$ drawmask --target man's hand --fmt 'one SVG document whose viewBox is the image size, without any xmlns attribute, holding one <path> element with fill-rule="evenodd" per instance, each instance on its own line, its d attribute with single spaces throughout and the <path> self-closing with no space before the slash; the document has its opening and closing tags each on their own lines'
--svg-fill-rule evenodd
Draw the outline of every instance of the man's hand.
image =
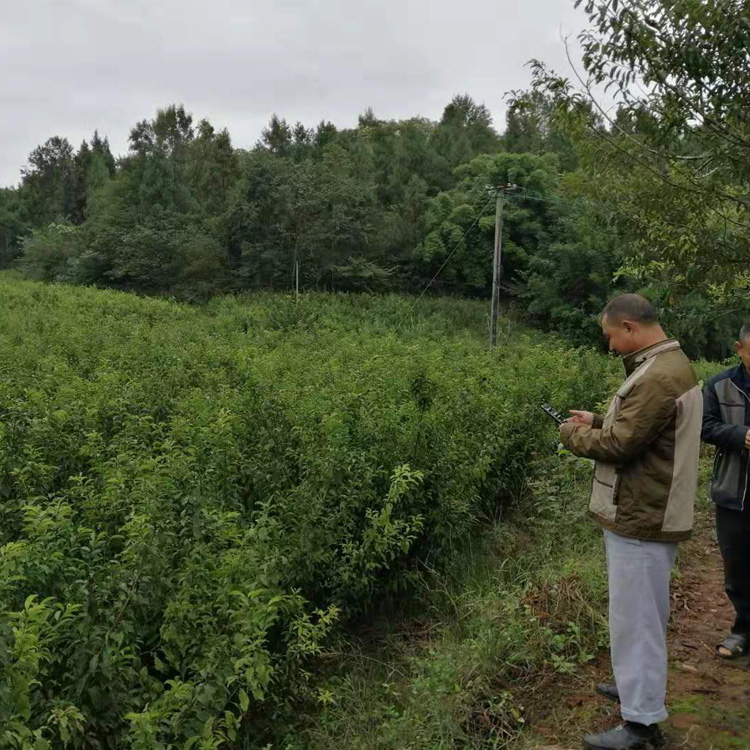
<svg viewBox="0 0 750 750">
<path fill-rule="evenodd" d="M 750 450 L 750 430 L 747 431 L 745 438 L 745 447 Z"/>
<path fill-rule="evenodd" d="M 594 413 L 585 411 L 570 410 L 571 417 L 566 420 L 566 422 L 577 424 L 592 425 L 595 417 Z"/>
</svg>

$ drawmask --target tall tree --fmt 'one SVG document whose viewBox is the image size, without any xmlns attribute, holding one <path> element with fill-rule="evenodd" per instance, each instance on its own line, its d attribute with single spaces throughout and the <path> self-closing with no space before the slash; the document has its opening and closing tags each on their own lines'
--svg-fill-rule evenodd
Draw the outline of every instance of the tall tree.
<svg viewBox="0 0 750 750">
<path fill-rule="evenodd" d="M 52 221 L 63 221 L 71 217 L 75 209 L 75 168 L 73 148 L 67 139 L 54 136 L 32 151 L 28 159 L 28 165 L 22 169 L 22 186 L 26 197 L 30 219 L 34 225 L 39 226 Z"/>
<path fill-rule="evenodd" d="M 426 265 L 429 276 L 437 271 L 448 257 L 453 257 L 441 274 L 442 284 L 460 292 L 488 292 L 492 277 L 492 258 L 495 220 L 494 213 L 494 194 L 487 194 L 486 186 L 513 182 L 523 189 L 508 200 L 505 210 L 503 268 L 506 282 L 519 285 L 528 266 L 528 258 L 551 241 L 560 212 L 558 204 L 545 200 L 553 197 L 558 182 L 558 165 L 554 156 L 541 157 L 536 155 L 503 153 L 494 155 L 481 155 L 456 170 L 461 182 L 452 190 L 440 194 L 430 202 L 427 220 L 427 234 L 415 253 L 416 259 Z"/>
<path fill-rule="evenodd" d="M 92 153 L 99 155 L 105 165 L 110 176 L 114 176 L 116 169 L 116 162 L 114 157 L 111 152 L 109 142 L 107 137 L 101 138 L 97 130 L 95 130 L 90 142 L 90 146 Z"/>
<path fill-rule="evenodd" d="M 280 118 L 275 113 L 271 119 L 268 126 L 262 131 L 261 144 L 272 153 L 278 156 L 285 156 L 288 152 L 292 144 L 292 130 L 284 119 Z"/>
<path fill-rule="evenodd" d="M 225 211 L 229 200 L 229 194 L 239 176 L 239 161 L 231 143 L 231 139 L 226 129 L 216 132 L 212 125 L 205 119 L 198 124 L 196 136 L 191 144 L 188 159 L 188 177 L 197 211 L 216 216 Z"/>
<path fill-rule="evenodd" d="M 534 66 L 535 85 L 554 96 L 561 116 L 581 132 L 588 149 L 588 168 L 599 171 L 600 200 L 609 200 L 615 213 L 639 232 L 628 256 L 630 270 L 642 278 L 668 277 L 674 293 L 686 294 L 700 288 L 710 295 L 719 290 L 727 296 L 750 288 L 750 119 L 750 30 L 747 24 L 748 3 L 742 0 L 590 0 L 584 4 L 590 26 L 582 35 L 586 75 L 578 87 L 548 71 L 540 62 Z M 621 104 L 614 118 L 599 105 L 591 92 L 596 84 L 606 84 Z M 600 123 L 582 110 L 581 103 L 593 103 L 600 115 Z"/>
<path fill-rule="evenodd" d="M 292 138 L 291 155 L 297 160 L 305 159 L 309 154 L 314 141 L 314 131 L 305 127 L 304 123 L 297 122 L 292 130 Z"/>
<path fill-rule="evenodd" d="M 555 117 L 555 100 L 536 88 L 530 91 L 515 91 L 510 93 L 506 118 L 506 128 L 503 139 L 506 150 L 517 153 L 532 153 L 541 154 L 547 152 L 556 153 L 560 160 L 560 166 L 565 171 L 573 171 L 577 165 L 577 161 L 574 144 L 560 127 Z"/>
<path fill-rule="evenodd" d="M 313 138 L 315 147 L 318 149 L 322 149 L 334 140 L 338 132 L 336 127 L 329 121 L 322 120 L 318 125 Z"/>
<path fill-rule="evenodd" d="M 5 267 L 19 255 L 21 251 L 20 243 L 22 238 L 30 229 L 26 208 L 20 190 L 15 188 L 0 188 L 0 267 Z"/>
<path fill-rule="evenodd" d="M 156 117 L 151 121 L 143 120 L 132 129 L 129 138 L 131 151 L 136 158 L 130 165 L 139 171 L 139 195 L 141 208 L 146 211 L 155 206 L 168 210 L 186 210 L 189 197 L 185 179 L 185 172 L 187 164 L 187 150 L 194 137 L 191 114 L 186 113 L 183 105 L 171 105 L 157 111 Z"/>
<path fill-rule="evenodd" d="M 74 201 L 72 214 L 70 218 L 73 223 L 79 225 L 83 223 L 85 219 L 85 212 L 87 196 L 87 176 L 90 165 L 92 152 L 86 140 L 83 141 L 74 159 Z"/>
<path fill-rule="evenodd" d="M 470 161 L 475 156 L 482 153 L 491 153 L 498 150 L 498 136 L 492 126 L 492 120 L 489 111 L 485 105 L 476 103 L 468 94 L 455 96 L 445 108 L 438 128 L 437 139 L 438 149 L 453 166 Z"/>
</svg>

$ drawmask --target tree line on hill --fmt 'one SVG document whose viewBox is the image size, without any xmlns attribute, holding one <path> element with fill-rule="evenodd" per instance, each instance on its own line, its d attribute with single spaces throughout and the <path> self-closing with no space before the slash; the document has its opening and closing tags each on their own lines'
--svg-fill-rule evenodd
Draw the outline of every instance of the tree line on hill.
<svg viewBox="0 0 750 750">
<path fill-rule="evenodd" d="M 76 150 L 64 137 L 54 136 L 30 153 L 19 187 L 0 189 L 0 265 L 17 265 L 32 277 L 203 300 L 213 294 L 256 289 L 420 292 L 432 281 L 430 292 L 487 297 L 491 286 L 495 186 L 513 184 L 504 212 L 503 292 L 526 319 L 586 344 L 597 340 L 597 312 L 613 291 L 638 290 L 649 294 L 693 355 L 726 356 L 732 333 L 748 311 L 748 299 L 750 132 L 747 115 L 750 80 L 741 2 L 590 2 L 585 5 L 591 23 L 584 35 L 584 70 L 578 86 L 535 62 L 531 88 L 510 94 L 504 132 L 495 130 L 487 108 L 466 95 L 455 96 L 437 122 L 422 118 L 383 121 L 368 109 L 354 128 L 340 129 L 325 120 L 313 129 L 274 115 L 254 148 L 234 149 L 229 133 L 193 116 L 181 105 L 171 105 L 131 128 L 128 154 L 115 159 L 105 138 L 96 133 Z M 613 85 L 619 104 L 614 112 L 603 109 L 591 93 L 591 84 Z"/>
<path fill-rule="evenodd" d="M 217 292 L 256 288 L 289 289 L 298 279 L 301 288 L 419 291 L 457 245 L 455 258 L 435 282 L 436 290 L 468 294 L 485 294 L 490 282 L 494 216 L 489 186 L 514 182 L 545 198 L 554 193 L 561 174 L 575 166 L 572 144 L 555 134 L 549 137 L 538 113 L 511 111 L 503 137 L 494 130 L 488 110 L 465 95 L 454 97 L 438 123 L 422 118 L 382 122 L 368 109 L 353 129 L 339 130 L 328 121 L 313 129 L 273 116 L 256 147 L 248 151 L 234 148 L 227 130 L 217 131 L 206 119 L 196 123 L 182 105 L 170 105 L 131 128 L 128 154 L 116 161 L 106 139 L 96 134 L 76 151 L 66 139 L 55 136 L 31 153 L 19 189 L 3 191 L 1 252 L 5 263 L 19 258 L 24 270 L 36 277 L 198 297 Z M 522 258 L 561 233 L 559 208 L 538 200 L 514 201 L 506 219 L 507 275 L 513 281 L 528 264 Z"/>
</svg>

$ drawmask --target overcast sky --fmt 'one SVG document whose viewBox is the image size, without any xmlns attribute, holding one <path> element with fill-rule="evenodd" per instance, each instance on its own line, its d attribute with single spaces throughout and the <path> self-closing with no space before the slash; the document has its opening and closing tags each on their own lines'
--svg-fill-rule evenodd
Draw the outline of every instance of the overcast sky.
<svg viewBox="0 0 750 750">
<path fill-rule="evenodd" d="M 540 57 L 561 72 L 569 73 L 561 35 L 580 32 L 584 19 L 571 0 L 0 0 L 0 185 L 14 185 L 30 151 L 53 134 L 67 137 L 76 147 L 96 129 L 108 136 L 115 154 L 127 152 L 127 134 L 136 121 L 152 117 L 158 107 L 182 102 L 197 120 L 206 116 L 217 128 L 227 127 L 236 147 L 251 148 L 274 111 L 291 122 L 299 120 L 312 127 L 325 118 L 344 128 L 356 124 L 357 116 L 370 106 L 379 118 L 403 118 L 419 115 L 437 119 L 453 94 L 466 92 L 489 107 L 499 130 L 503 127 L 505 91 L 528 86 L 530 74 L 525 62 Z"/>
</svg>

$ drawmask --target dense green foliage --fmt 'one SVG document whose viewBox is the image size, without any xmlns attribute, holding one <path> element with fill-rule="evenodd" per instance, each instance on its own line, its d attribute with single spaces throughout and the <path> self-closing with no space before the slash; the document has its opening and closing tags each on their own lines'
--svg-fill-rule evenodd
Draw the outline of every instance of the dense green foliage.
<svg viewBox="0 0 750 750">
<path fill-rule="evenodd" d="M 434 750 L 439 747 L 484 750 L 512 747 L 525 726 L 534 731 L 538 703 L 544 701 L 557 675 L 578 673 L 607 642 L 606 611 L 606 570 L 599 528 L 586 519 L 592 468 L 587 461 L 567 455 L 545 456 L 528 467 L 528 482 L 516 513 L 510 513 L 455 557 L 452 565 L 428 578 L 429 620 L 401 624 L 403 633 L 380 633 L 374 644 L 362 638 L 343 650 L 338 659 L 326 659 L 319 674 L 317 705 L 309 708 L 281 746 L 296 750 L 333 750 L 344 746 L 353 750 Z"/>
<path fill-rule="evenodd" d="M 131 128 L 128 154 L 116 160 L 98 132 L 77 150 L 57 135 L 31 152 L 19 187 L 0 189 L 0 263 L 46 284 L 0 275 L 0 750 L 200 748 L 339 747 L 354 725 L 358 747 L 489 747 L 508 740 L 522 717 L 507 682 L 542 668 L 565 672 L 590 659 L 601 631 L 597 607 L 586 600 L 601 591 L 601 578 L 572 569 L 592 540 L 571 500 L 588 480 L 588 465 L 561 454 L 556 477 L 544 473 L 555 433 L 536 405 L 593 407 L 608 391 L 613 361 L 578 345 L 597 341 L 597 313 L 614 290 L 646 291 L 691 356 L 723 357 L 748 311 L 748 131 L 747 3 L 730 0 L 590 0 L 580 88 L 535 63 L 532 89 L 510 94 L 505 133 L 494 130 L 486 107 L 457 95 L 438 120 L 383 121 L 367 110 L 353 129 L 292 125 L 275 115 L 252 151 L 234 149 L 229 135 L 172 104 Z M 427 577 L 445 590 L 427 599 L 457 613 L 455 628 L 444 628 L 442 649 L 411 658 L 397 684 L 381 671 L 364 687 L 325 650 L 383 601 L 404 601 Z M 506 185 L 502 289 L 511 307 L 495 351 L 486 350 L 486 304 L 465 299 L 398 296 L 426 290 L 485 298 L 490 288 L 496 186 Z M 480 547 L 503 573 L 459 570 L 472 555 L 474 534 L 492 518 L 497 525 Z M 542 551 L 536 568 L 501 570 L 528 535 Z M 620 108 L 611 116 L 591 95 L 594 83 L 614 86 Z M 512 500 L 526 526 L 508 532 L 498 520 Z M 517 319 L 555 329 L 568 342 L 529 332 Z M 124 295 L 118 289 L 200 303 Z"/>
<path fill-rule="evenodd" d="M 579 194 L 609 215 L 616 231 L 624 238 L 622 272 L 630 278 L 630 285 L 644 289 L 665 309 L 665 317 L 693 355 L 724 356 L 728 352 L 714 343 L 736 337 L 741 319 L 748 316 L 750 243 L 750 129 L 748 116 L 750 103 L 750 35 L 747 22 L 750 5 L 744 0 L 577 0 L 588 16 L 590 26 L 581 35 L 584 69 L 576 83 L 548 71 L 542 62 L 534 62 L 534 95 L 523 94 L 520 101 L 547 100 L 550 120 L 574 141 L 579 162 Z M 614 113 L 596 101 L 602 84 L 619 105 Z"/>
<path fill-rule="evenodd" d="M 494 131 L 487 109 L 465 96 L 456 96 L 437 123 L 421 118 L 383 122 L 367 111 L 354 129 L 340 131 L 325 121 L 314 130 L 273 117 L 257 146 L 249 151 L 234 149 L 227 131 L 217 132 L 205 119 L 196 124 L 182 106 L 169 106 L 131 129 L 129 153 L 115 163 L 106 140 L 97 135 L 76 152 L 64 138 L 54 137 L 31 154 L 20 187 L 0 193 L 0 265 L 16 262 L 31 278 L 115 287 L 202 301 L 216 293 L 271 289 L 421 292 L 432 279 L 431 291 L 487 297 L 490 288 L 494 230 L 494 198 L 486 187 L 513 183 L 519 188 L 509 195 L 505 213 L 504 293 L 517 301 L 536 321 L 567 333 L 576 343 L 594 342 L 597 312 L 616 285 L 612 274 L 620 266 L 621 250 L 604 213 L 564 201 L 577 160 L 573 142 L 554 126 L 551 100 L 536 97 L 511 103 L 505 136 Z"/>
<path fill-rule="evenodd" d="M 487 109 L 466 95 L 454 97 L 437 123 L 420 117 L 384 122 L 368 109 L 353 129 L 340 130 L 325 120 L 314 129 L 273 116 L 257 145 L 248 151 L 233 148 L 228 131 L 217 132 L 206 119 L 196 123 L 183 106 L 171 105 L 131 128 L 128 154 L 116 161 L 98 133 L 76 151 L 65 138 L 54 136 L 31 153 L 19 188 L 0 190 L 0 265 L 15 262 L 32 278 L 111 286 L 202 301 L 217 293 L 270 289 L 422 292 L 429 285 L 431 291 L 486 297 L 490 290 L 494 226 L 492 189 L 510 184 L 504 224 L 503 294 L 515 301 L 528 320 L 563 333 L 575 343 L 593 343 L 598 335 L 596 315 L 607 298 L 619 290 L 641 290 L 654 299 L 670 329 L 693 356 L 721 357 L 750 309 L 745 268 L 748 257 L 746 95 L 748 84 L 744 2 L 590 1 L 585 6 L 592 26 L 582 34 L 587 79 L 578 88 L 534 62 L 532 88 L 509 94 L 505 132 L 495 131 Z M 620 108 L 612 115 L 597 103 L 590 86 L 605 83 L 616 91 Z"/>
<path fill-rule="evenodd" d="M 572 350 L 504 322 L 502 346 L 490 353 L 484 346 L 485 306 L 474 302 L 426 301 L 416 309 L 403 297 L 305 296 L 297 305 L 292 297 L 266 295 L 218 299 L 203 309 L 105 291 L 33 283 L 0 278 L 0 719 L 2 747 L 61 747 L 68 736 L 72 747 L 216 747 L 237 735 L 261 744 L 266 728 L 306 691 L 306 663 L 340 622 L 369 606 L 377 592 L 407 590 L 422 565 L 441 566 L 484 517 L 491 517 L 522 484 L 530 454 L 551 445 L 550 424 L 538 412 L 538 400 L 589 405 L 602 395 L 610 362 L 600 355 Z"/>
</svg>

